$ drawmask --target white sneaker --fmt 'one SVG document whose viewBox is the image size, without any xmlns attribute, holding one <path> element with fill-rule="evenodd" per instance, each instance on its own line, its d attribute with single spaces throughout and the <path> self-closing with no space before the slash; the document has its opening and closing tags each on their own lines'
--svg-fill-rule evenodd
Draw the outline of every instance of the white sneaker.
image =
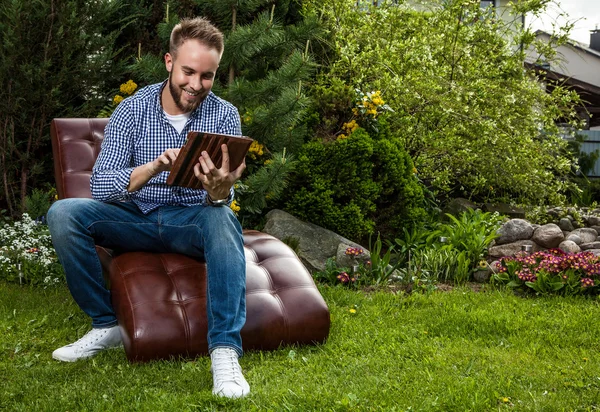
<svg viewBox="0 0 600 412">
<path fill-rule="evenodd" d="M 55 350 L 52 355 L 53 358 L 60 361 L 71 362 L 94 356 L 99 352 L 103 350 L 116 347 L 121 346 L 122 342 L 120 331 L 118 326 L 107 328 L 95 328 L 91 330 L 80 339 L 73 343 Z"/>
<path fill-rule="evenodd" d="M 236 351 L 231 348 L 225 347 L 217 347 L 211 353 L 211 371 L 213 375 L 213 394 L 218 396 L 230 398 L 240 398 L 250 394 L 250 388 L 242 373 L 241 367 L 238 362 L 238 355 Z"/>
</svg>

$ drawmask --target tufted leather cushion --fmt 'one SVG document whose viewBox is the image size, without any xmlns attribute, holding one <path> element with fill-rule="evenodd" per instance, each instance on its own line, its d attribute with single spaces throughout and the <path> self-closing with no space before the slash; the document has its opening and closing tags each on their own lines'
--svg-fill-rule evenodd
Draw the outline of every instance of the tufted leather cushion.
<svg viewBox="0 0 600 412">
<path fill-rule="evenodd" d="M 126 332 L 123 336 L 128 358 L 132 361 L 139 361 L 176 356 L 194 356 L 208 353 L 206 309 L 206 275 L 204 263 L 182 255 L 168 254 L 126 253 L 113 259 L 111 270 L 112 299 L 122 329 Z M 310 275 L 291 250 L 284 244 L 272 236 L 256 231 L 246 231 L 244 235 L 245 249 L 247 260 L 247 321 L 242 331 L 243 349 L 276 349 L 283 343 L 310 343 L 325 340 L 329 330 L 329 316 L 327 308 Z"/>
<path fill-rule="evenodd" d="M 206 284 L 206 268 L 203 262 L 178 254 L 155 254 L 143 252 L 125 253 L 114 258 L 97 246 L 103 266 L 109 268 L 112 299 L 121 330 L 126 354 L 130 361 L 145 361 L 176 356 L 192 356 L 207 353 Z M 281 344 L 323 342 L 327 337 L 330 326 L 329 312 L 310 275 L 292 250 L 274 237 L 255 231 L 244 231 L 245 252 L 247 260 L 247 320 L 242 332 L 243 349 L 277 349 Z M 102 141 L 107 119 L 53 119 L 51 127 L 56 182 L 59 198 L 76 197 L 90 197 L 89 178 Z"/>
</svg>

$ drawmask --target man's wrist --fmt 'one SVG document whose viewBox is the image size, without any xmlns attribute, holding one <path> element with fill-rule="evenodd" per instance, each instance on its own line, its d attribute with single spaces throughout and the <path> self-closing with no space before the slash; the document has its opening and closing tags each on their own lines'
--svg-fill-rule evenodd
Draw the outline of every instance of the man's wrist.
<svg viewBox="0 0 600 412">
<path fill-rule="evenodd" d="M 206 200 L 207 204 L 211 206 L 222 206 L 227 205 L 231 202 L 232 198 L 232 194 L 230 192 L 225 198 L 217 199 L 213 199 L 209 193 L 207 191 Z"/>
<path fill-rule="evenodd" d="M 146 170 L 150 177 L 154 177 L 156 174 L 153 165 L 153 163 L 151 162 L 147 163 L 146 164 Z"/>
</svg>

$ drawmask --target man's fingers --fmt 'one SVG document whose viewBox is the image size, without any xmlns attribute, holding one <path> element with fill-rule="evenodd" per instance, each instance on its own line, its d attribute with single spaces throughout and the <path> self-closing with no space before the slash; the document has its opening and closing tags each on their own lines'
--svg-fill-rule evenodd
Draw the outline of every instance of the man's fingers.
<svg viewBox="0 0 600 412">
<path fill-rule="evenodd" d="M 206 174 L 217 175 L 218 171 L 212 160 L 206 151 L 203 151 L 201 156 L 199 159 L 199 161 L 202 167 L 203 172 Z"/>
<path fill-rule="evenodd" d="M 208 183 L 208 179 L 206 175 L 202 172 L 200 163 L 197 163 L 193 168 L 195 176 L 204 184 Z"/>
<path fill-rule="evenodd" d="M 226 144 L 222 144 L 221 146 L 222 152 L 222 164 L 221 168 L 225 170 L 226 172 L 230 172 L 229 167 L 229 159 L 228 148 Z"/>
<path fill-rule="evenodd" d="M 245 158 L 240 165 L 236 170 L 232 172 L 232 176 L 235 178 L 232 180 L 236 181 L 241 177 L 246 167 Z"/>
</svg>

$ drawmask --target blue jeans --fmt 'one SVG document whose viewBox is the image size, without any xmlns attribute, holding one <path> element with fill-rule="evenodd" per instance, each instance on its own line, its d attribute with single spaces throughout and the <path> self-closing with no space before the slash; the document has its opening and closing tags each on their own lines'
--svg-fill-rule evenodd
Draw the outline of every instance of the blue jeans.
<svg viewBox="0 0 600 412">
<path fill-rule="evenodd" d="M 205 259 L 207 267 L 207 310 L 209 351 L 218 346 L 229 346 L 242 355 L 242 345 L 240 333 L 246 318 L 245 283 L 246 267 L 241 226 L 230 208 L 205 206 L 163 206 L 145 215 L 131 202 L 105 203 L 90 199 L 73 198 L 56 201 L 47 214 L 48 223 L 55 249 L 65 272 L 69 289 L 76 303 L 92 320 L 92 326 L 96 328 L 109 327 L 118 324 L 111 304 L 110 293 L 104 282 L 100 260 L 95 250 L 95 244 L 122 252 L 131 251 L 142 251 L 162 253 L 177 253 Z"/>
</svg>

